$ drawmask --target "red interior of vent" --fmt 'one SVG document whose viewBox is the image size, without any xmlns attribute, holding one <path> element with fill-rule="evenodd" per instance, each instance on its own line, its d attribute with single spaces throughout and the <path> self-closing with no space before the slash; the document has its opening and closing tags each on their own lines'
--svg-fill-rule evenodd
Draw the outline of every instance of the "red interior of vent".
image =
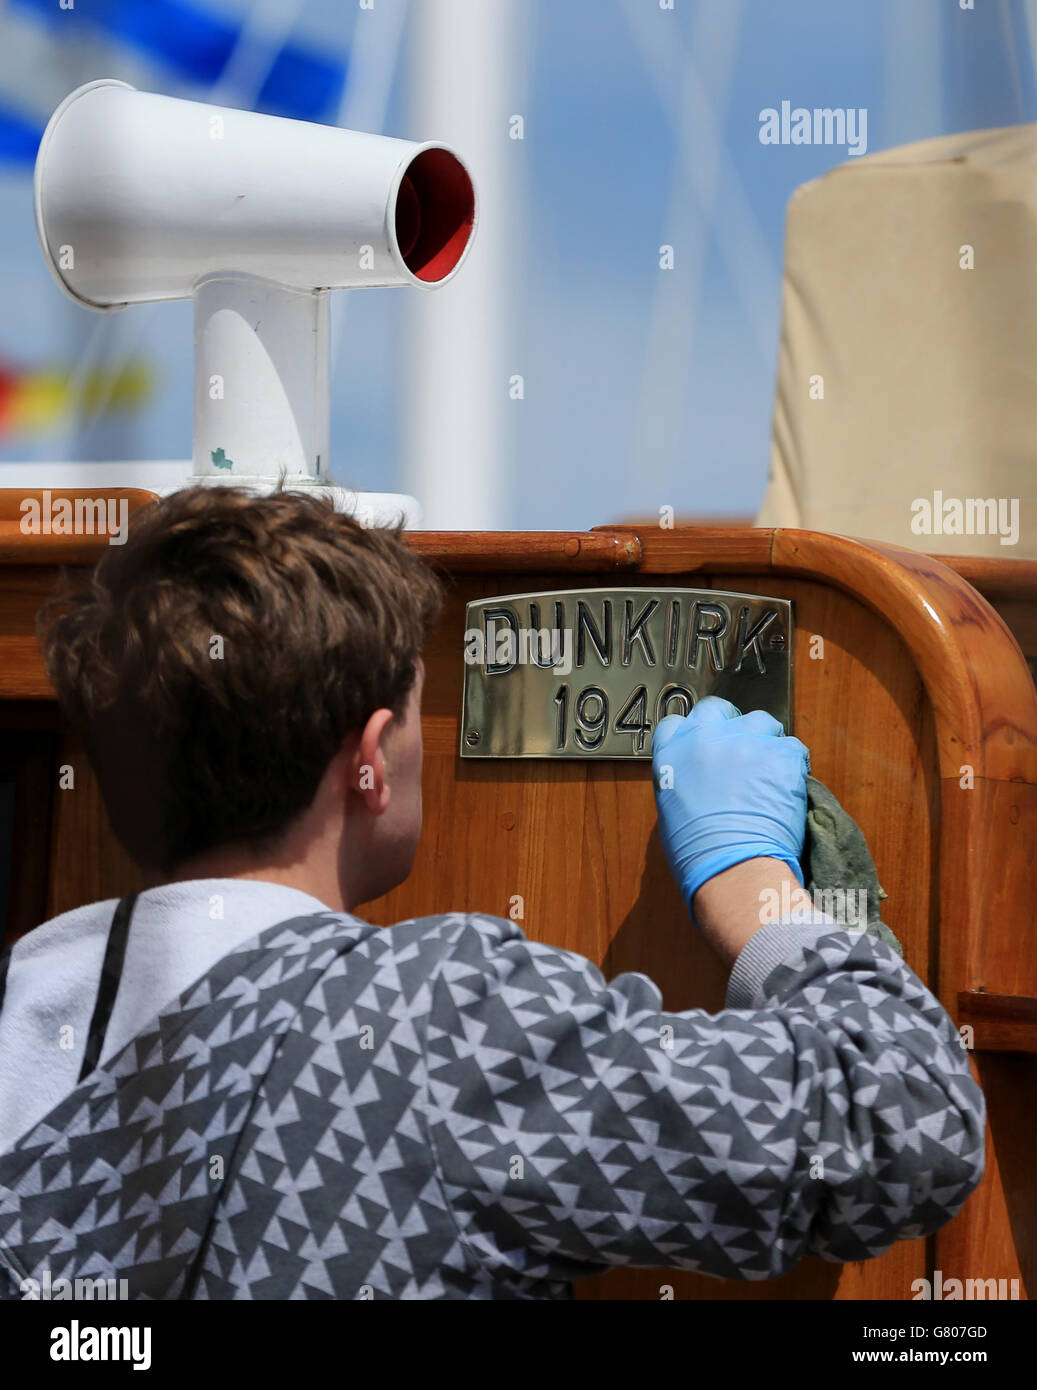
<svg viewBox="0 0 1037 1390">
<path fill-rule="evenodd" d="M 457 266 L 473 230 L 475 210 L 474 190 L 469 176 L 457 158 L 446 150 L 428 149 L 419 154 L 408 167 L 398 190 L 395 219 L 397 241 L 405 264 L 418 279 L 432 283 L 443 279 Z"/>
</svg>

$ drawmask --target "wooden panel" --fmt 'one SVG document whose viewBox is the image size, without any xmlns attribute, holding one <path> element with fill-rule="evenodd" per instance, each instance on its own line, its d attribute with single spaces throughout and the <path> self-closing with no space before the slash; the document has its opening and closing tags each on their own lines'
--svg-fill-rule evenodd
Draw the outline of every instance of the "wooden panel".
<svg viewBox="0 0 1037 1390">
<path fill-rule="evenodd" d="M 7 892 L 0 931 L 0 950 L 46 918 L 53 796 L 58 736 L 55 728 L 20 729 L 0 733 L 0 776 L 11 783 L 13 823 L 4 852 L 9 853 Z"/>
<path fill-rule="evenodd" d="M 984 1181 L 968 1203 L 962 1216 L 937 1236 L 936 1267 L 991 1277 L 1020 1277 L 1022 1297 L 1033 1298 L 1037 1287 L 1037 1183 L 1034 1168 L 1034 1117 L 1037 1112 L 1037 1057 L 1004 1053 L 976 1053 L 978 1077 L 984 1093 L 988 1119 L 987 1172 Z"/>
<path fill-rule="evenodd" d="M 53 700 L 53 692 L 45 676 L 41 657 L 35 637 L 36 617 L 41 604 L 56 591 L 58 583 L 57 571 L 48 567 L 33 567 L 22 565 L 0 567 L 2 594 L 0 601 L 0 702 L 19 700 Z"/>
<path fill-rule="evenodd" d="M 958 1002 L 958 1021 L 961 1026 L 968 1025 L 974 1030 L 974 1047 L 980 1051 L 1037 1053 L 1037 998 L 1026 996 L 1001 995 L 977 991 L 961 991 Z"/>
<path fill-rule="evenodd" d="M 905 942 L 908 958 L 954 1016 L 958 989 L 995 979 L 1004 991 L 1030 990 L 1037 959 L 1032 891 L 1037 819 L 1037 701 L 1017 644 L 1000 617 L 956 571 L 925 555 L 802 532 L 707 533 L 641 531 L 642 571 L 684 583 L 714 582 L 736 589 L 730 576 L 760 570 L 747 584 L 763 592 L 803 598 L 777 582 L 777 574 L 807 577 L 811 602 L 797 602 L 796 728 L 813 749 L 815 768 L 865 828 L 887 893 L 886 918 Z M 566 919 L 543 937 L 601 960 L 607 974 L 636 967 L 664 983 L 666 1005 L 686 1008 L 689 981 L 705 1007 L 716 1007 L 722 972 L 673 927 L 684 915 L 652 849 L 653 823 L 625 785 L 620 810 L 600 812 L 600 768 L 590 772 L 583 800 L 568 774 L 539 774 L 551 787 L 551 797 L 522 789 L 532 774 L 521 770 L 495 778 L 494 809 L 506 831 L 529 825 L 543 845 L 511 852 L 513 884 L 539 864 L 554 913 Z M 836 1270 L 809 1261 L 777 1286 L 730 1285 L 673 1274 L 625 1271 L 581 1287 L 585 1296 L 657 1297 L 664 1281 L 688 1297 L 909 1297 L 911 1278 L 936 1268 L 1033 1279 L 1036 1223 L 1020 1217 L 1034 1210 L 1034 1183 L 1019 1136 L 1019 1115 L 1034 1113 L 1033 1073 L 1004 1068 L 1016 1059 L 981 1056 L 978 1061 L 990 1113 L 987 1177 L 959 1217 L 930 1241 L 899 1245 L 882 1260 Z M 616 929 L 614 873 L 604 896 L 593 874 L 596 863 L 622 863 L 632 842 L 645 844 L 642 892 Z M 472 864 L 491 875 L 510 860 L 490 821 L 463 863 L 455 862 L 431 900 L 455 886 L 480 906 L 471 884 Z M 882 629 L 902 650 L 889 659 L 855 614 L 869 612 L 892 621 Z M 975 578 L 1025 604 L 1032 575 L 1016 573 L 1000 585 L 989 571 Z M 623 823 L 623 840 L 592 855 L 586 827 Z M 812 669 L 801 658 L 807 628 L 824 637 L 827 656 Z M 436 745 L 450 758 L 456 735 L 448 709 L 437 713 Z M 857 611 L 849 622 L 824 616 L 841 589 Z M 564 845 L 581 847 L 579 868 L 554 865 Z M 588 904 L 609 915 L 603 955 L 601 919 L 586 920 Z M 545 929 L 527 901 L 526 929 L 534 936 Z M 457 809 L 443 766 L 440 803 Z M 411 884 L 434 878 L 434 866 L 420 863 Z M 1013 921 L 1015 932 L 986 930 L 987 923 Z M 564 576 L 544 576 L 529 588 L 564 582 Z M 607 773 L 614 787 L 637 772 Z M 504 578 L 492 592 L 523 586 Z M 399 902 L 400 912 L 436 910 Z"/>
<path fill-rule="evenodd" d="M 863 826 L 888 897 L 883 916 L 904 943 L 908 959 L 954 1016 L 962 990 L 1037 997 L 1037 924 L 1032 891 L 1037 840 L 1037 696 L 1018 645 L 1003 621 L 961 572 L 926 555 L 807 532 L 697 528 L 676 531 L 615 526 L 584 533 L 409 533 L 408 543 L 448 576 L 449 596 L 439 630 L 426 648 L 424 834 L 409 881 L 360 912 L 380 923 L 451 909 L 519 916 L 528 936 L 589 955 L 608 976 L 637 969 L 660 983 L 668 1009 L 722 1008 L 726 972 L 691 927 L 660 850 L 648 764 L 461 760 L 457 755 L 465 601 L 497 593 L 585 585 L 595 573 L 603 584 L 683 584 L 789 597 L 795 604 L 794 728 L 811 748 L 814 770 Z M 668 1271 L 622 1271 L 580 1284 L 581 1297 L 658 1298 L 664 1284 L 682 1298 L 910 1298 L 910 1282 L 935 1268 L 979 1277 L 1037 1276 L 1035 1186 L 1019 1120 L 1037 1107 L 1037 1058 L 983 1052 L 974 1059 L 987 1096 L 990 1122 L 987 1177 L 958 1218 L 931 1240 L 902 1243 L 882 1259 L 844 1267 L 811 1260 L 776 1284 L 731 1283 Z M 80 750 L 68 739 L 60 755 L 76 767 L 76 791 L 56 793 L 49 913 L 141 887 L 140 877 L 111 839 L 96 786 Z M 47 694 L 32 637 L 35 608 L 54 582 L 54 568 L 34 569 L 21 544 L 3 572 L 0 639 L 4 728 Z M 1012 618 L 1012 630 L 1029 621 L 1032 575 L 972 574 Z"/>
<path fill-rule="evenodd" d="M 723 1008 L 727 972 L 691 926 L 660 849 L 649 764 L 461 760 L 457 755 L 465 602 L 514 590 L 572 586 L 572 581 L 556 573 L 459 578 L 453 586 L 440 629 L 426 654 L 425 728 L 429 730 L 423 784 L 425 829 L 413 872 L 402 887 L 358 911 L 382 924 L 453 908 L 507 917 L 518 910 L 527 936 L 587 955 L 608 977 L 637 970 L 660 984 L 667 1009 Z M 881 618 L 838 590 L 771 575 L 706 576 L 669 573 L 665 581 L 790 597 L 795 604 L 795 730 L 812 749 L 812 768 L 867 830 L 882 885 L 889 895 L 884 918 L 902 940 L 912 965 L 923 977 L 930 971 L 936 892 L 935 830 L 939 781 L 931 714 L 920 676 L 898 636 Z M 659 1298 L 660 1285 L 670 1284 L 677 1298 L 909 1297 L 910 1281 L 926 1274 L 926 1241 L 901 1243 L 882 1260 L 840 1267 L 812 1259 L 778 1283 L 748 1284 L 671 1271 L 621 1271 L 578 1285 L 581 1297 Z M 651 584 L 655 576 L 625 576 L 624 584 Z"/>
<path fill-rule="evenodd" d="M 62 737 L 59 755 L 61 764 L 72 768 L 74 784 L 56 792 L 51 854 L 48 917 L 52 917 L 84 904 L 122 896 L 146 886 L 144 877 L 125 853 L 112 834 L 98 785 L 79 740 L 67 732 Z"/>
</svg>

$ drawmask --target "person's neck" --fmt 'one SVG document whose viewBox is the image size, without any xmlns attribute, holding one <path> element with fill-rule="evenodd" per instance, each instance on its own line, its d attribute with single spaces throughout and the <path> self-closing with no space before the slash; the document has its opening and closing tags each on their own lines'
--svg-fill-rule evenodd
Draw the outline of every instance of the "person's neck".
<svg viewBox="0 0 1037 1390">
<path fill-rule="evenodd" d="M 223 850 L 202 853 L 178 865 L 167 875 L 162 876 L 148 886 L 193 879 L 223 878 L 276 883 L 305 893 L 321 902 L 333 911 L 350 912 L 353 905 L 334 866 L 322 860 L 306 859 L 294 862 L 260 862 L 233 851 Z"/>
</svg>

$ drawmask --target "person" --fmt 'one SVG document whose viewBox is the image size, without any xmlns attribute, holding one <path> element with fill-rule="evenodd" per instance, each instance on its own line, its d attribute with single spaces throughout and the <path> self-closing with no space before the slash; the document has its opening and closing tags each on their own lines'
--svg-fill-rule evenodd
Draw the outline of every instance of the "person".
<svg viewBox="0 0 1037 1390">
<path fill-rule="evenodd" d="M 588 959 L 527 938 L 514 922 L 476 912 L 446 911 L 379 929 L 353 912 L 409 875 L 421 827 L 423 646 L 441 608 L 441 585 L 395 528 L 365 528 L 312 494 L 188 488 L 136 513 L 126 545 L 106 549 L 88 586 L 50 599 L 41 616 L 41 648 L 64 715 L 82 733 L 115 833 L 147 877 L 139 895 L 80 907 L 35 928 L 10 951 L 0 1021 L 0 1297 L 28 1297 L 41 1280 L 109 1279 L 130 1298 L 542 1299 L 572 1296 L 572 1281 L 618 1265 L 677 1268 L 740 1281 L 779 1277 L 806 1255 L 856 1262 L 938 1229 L 958 1211 L 983 1174 L 985 1107 L 952 1021 L 918 977 L 887 945 L 814 913 L 760 924 L 762 894 L 801 886 L 808 751 L 768 716 L 710 698 L 657 726 L 652 758 L 661 836 L 692 921 L 732 969 L 725 1010 L 664 1012 L 656 985 L 633 972 L 607 982 Z"/>
</svg>

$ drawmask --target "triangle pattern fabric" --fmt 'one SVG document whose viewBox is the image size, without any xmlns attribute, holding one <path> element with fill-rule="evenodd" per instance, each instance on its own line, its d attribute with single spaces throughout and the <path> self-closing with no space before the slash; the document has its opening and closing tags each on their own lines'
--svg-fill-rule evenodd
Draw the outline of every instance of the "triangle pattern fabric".
<svg viewBox="0 0 1037 1390">
<path fill-rule="evenodd" d="M 382 928 L 330 912 L 280 923 L 224 957 L 114 1058 L 98 1069 L 0 1159 L 0 1299 L 25 1297 L 26 1280 L 124 1279 L 128 1297 L 150 1299 L 534 1299 L 571 1297 L 571 1281 L 617 1265 L 685 1268 L 728 1279 L 774 1278 L 808 1252 L 838 1261 L 866 1259 L 945 1224 L 977 1184 L 983 1172 L 983 1103 L 950 1019 L 916 976 L 880 941 L 836 931 L 811 941 L 767 977 L 759 1010 L 664 1013 L 657 988 L 642 975 L 622 975 L 610 984 L 581 956 L 527 940 L 513 922 L 470 914 L 442 914 Z"/>
</svg>

